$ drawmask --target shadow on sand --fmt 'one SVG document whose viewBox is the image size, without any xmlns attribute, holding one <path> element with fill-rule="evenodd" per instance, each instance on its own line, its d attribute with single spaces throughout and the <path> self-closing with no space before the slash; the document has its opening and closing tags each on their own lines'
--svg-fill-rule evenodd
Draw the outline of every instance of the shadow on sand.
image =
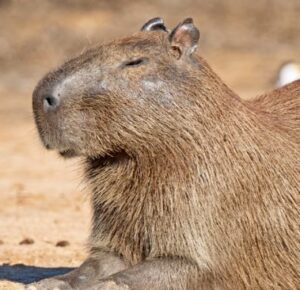
<svg viewBox="0 0 300 290">
<path fill-rule="evenodd" d="M 7 280 L 12 282 L 16 282 L 26 284 L 41 280 L 42 279 L 50 277 L 57 275 L 64 274 L 74 269 L 75 268 L 59 267 L 55 268 L 30 266 L 22 264 L 8 265 L 10 264 L 4 264 L 0 266 L 0 280 Z"/>
</svg>

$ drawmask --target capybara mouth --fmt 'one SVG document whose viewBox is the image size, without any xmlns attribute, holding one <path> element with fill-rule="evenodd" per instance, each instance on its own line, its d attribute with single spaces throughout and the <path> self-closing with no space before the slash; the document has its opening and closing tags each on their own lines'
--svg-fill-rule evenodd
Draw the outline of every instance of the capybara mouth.
<svg viewBox="0 0 300 290">
<path fill-rule="evenodd" d="M 74 150 L 70 149 L 62 151 L 59 152 L 60 156 L 64 157 L 65 158 L 70 158 L 78 156 Z"/>
<path fill-rule="evenodd" d="M 100 168 L 121 163 L 121 162 L 125 162 L 130 159 L 130 156 L 124 151 L 117 151 L 102 156 L 90 157 L 88 159 L 89 161 L 92 165 L 92 167 L 97 168 L 95 167 Z"/>
</svg>

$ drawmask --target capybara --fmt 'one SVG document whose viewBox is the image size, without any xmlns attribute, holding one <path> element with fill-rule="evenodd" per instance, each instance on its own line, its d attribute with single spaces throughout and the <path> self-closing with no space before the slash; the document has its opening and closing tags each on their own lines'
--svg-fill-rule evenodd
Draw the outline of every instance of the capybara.
<svg viewBox="0 0 300 290">
<path fill-rule="evenodd" d="M 89 240 L 90 256 L 80 267 L 67 274 L 44 280 L 26 287 L 30 289 L 62 289 L 199 290 L 216 289 L 220 290 L 299 289 L 300 281 L 299 185 L 300 173 L 299 161 L 300 81 L 288 86 L 251 101 L 244 101 L 222 82 L 205 61 L 195 53 L 200 35 L 191 18 L 186 19 L 169 32 L 160 18 L 154 18 L 146 23 L 138 33 L 88 50 L 45 76 L 38 84 L 33 94 L 33 108 L 36 124 L 45 148 L 55 150 L 65 157 L 79 156 L 84 160 L 86 180 L 90 188 L 93 211 L 91 235 Z"/>
</svg>

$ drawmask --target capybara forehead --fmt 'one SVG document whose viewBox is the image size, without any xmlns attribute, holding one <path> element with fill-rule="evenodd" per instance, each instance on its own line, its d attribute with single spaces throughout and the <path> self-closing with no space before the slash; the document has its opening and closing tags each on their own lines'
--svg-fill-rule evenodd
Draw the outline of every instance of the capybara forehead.
<svg viewBox="0 0 300 290">
<path fill-rule="evenodd" d="M 128 37 L 100 45 L 94 48 L 92 48 L 83 53 L 79 56 L 71 60 L 64 65 L 67 66 L 82 67 L 83 65 L 93 61 L 103 63 L 111 63 L 116 62 L 123 59 L 127 57 L 142 56 L 161 55 L 163 52 L 167 52 L 168 43 L 167 32 L 161 32 L 155 31 L 153 32 L 146 31 L 144 32 L 140 32 Z"/>
<path fill-rule="evenodd" d="M 67 61 L 59 67 L 47 74 L 39 83 L 35 91 L 36 91 L 42 87 L 46 90 L 54 84 L 73 74 L 81 70 L 91 71 L 95 68 L 99 69 L 119 66 L 126 60 L 137 57 L 162 58 L 164 54 L 167 55 L 169 46 L 168 34 L 163 31 L 141 31 L 130 36 L 99 45 L 89 49 L 77 56 Z"/>
<path fill-rule="evenodd" d="M 163 49 L 165 50 L 167 42 L 167 32 L 153 31 L 151 32 L 147 31 L 145 32 L 141 32 L 137 33 L 132 36 L 124 38 L 115 42 L 116 47 L 120 46 L 120 49 L 129 50 L 136 50 L 148 52 L 155 51 L 160 51 Z"/>
</svg>

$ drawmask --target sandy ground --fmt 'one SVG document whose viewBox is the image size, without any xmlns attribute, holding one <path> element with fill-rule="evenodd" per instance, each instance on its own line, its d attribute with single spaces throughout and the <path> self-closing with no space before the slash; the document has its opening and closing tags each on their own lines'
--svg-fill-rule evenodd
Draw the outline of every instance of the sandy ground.
<svg viewBox="0 0 300 290">
<path fill-rule="evenodd" d="M 13 289 L 11 284 L 1 281 L 5 280 L 19 282 L 31 282 L 42 277 L 59 273 L 59 268 L 76 266 L 85 258 L 85 241 L 88 236 L 89 222 L 89 213 L 88 194 L 82 189 L 79 165 L 79 161 L 63 161 L 53 153 L 45 152 L 39 142 L 31 116 L 29 97 L 23 105 L 21 101 L 14 103 L 14 95 L 10 97 L 10 102 L 5 103 L 6 111 L 1 110 L 0 119 L 1 126 L 0 137 L 0 186 L 1 190 L 0 209 L 1 216 L 0 221 L 0 277 L 0 289 Z M 63 241 L 68 241 L 67 245 L 62 247 L 56 246 L 59 242 L 64 245 Z M 6 109 L 11 106 L 10 110 Z"/>
<path fill-rule="evenodd" d="M 226 82 L 230 86 L 243 97 L 248 98 L 268 90 L 274 87 L 276 71 L 281 62 L 291 59 L 300 59 L 300 32 L 298 23 L 300 8 L 299 0 L 283 1 L 260 1 L 260 5 L 251 1 L 188 1 L 184 5 L 182 1 L 131 1 L 119 0 L 114 2 L 98 1 L 54 1 L 18 1 L 0 0 L 0 155 L 0 289 L 18 289 L 22 283 L 26 283 L 67 271 L 72 267 L 78 266 L 87 254 L 85 244 L 88 236 L 90 219 L 89 194 L 82 181 L 80 160 L 65 161 L 52 152 L 48 152 L 42 148 L 35 129 L 31 109 L 31 94 L 35 84 L 42 75 L 65 59 L 80 52 L 89 45 L 134 32 L 147 20 L 153 16 L 162 15 L 172 26 L 185 17 L 191 15 L 201 27 L 201 39 L 199 51 Z"/>
</svg>

